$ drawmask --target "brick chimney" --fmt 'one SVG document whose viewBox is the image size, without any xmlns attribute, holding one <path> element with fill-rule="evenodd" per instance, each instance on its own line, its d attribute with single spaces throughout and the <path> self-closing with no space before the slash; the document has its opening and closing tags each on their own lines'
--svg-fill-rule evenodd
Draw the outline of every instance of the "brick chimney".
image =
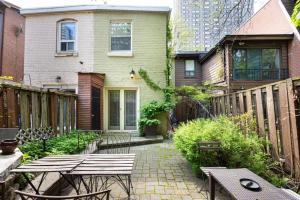
<svg viewBox="0 0 300 200">
<path fill-rule="evenodd" d="M 294 6 L 296 2 L 296 0 L 281 0 L 287 11 L 290 15 L 291 17 L 293 10 Z"/>
</svg>

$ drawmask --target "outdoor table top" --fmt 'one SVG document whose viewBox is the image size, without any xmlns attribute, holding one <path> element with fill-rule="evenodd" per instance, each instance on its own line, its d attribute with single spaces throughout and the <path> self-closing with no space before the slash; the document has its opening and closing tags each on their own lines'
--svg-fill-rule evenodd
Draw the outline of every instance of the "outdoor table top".
<svg viewBox="0 0 300 200">
<path fill-rule="evenodd" d="M 265 180 L 249 170 L 245 168 L 241 168 L 239 169 L 211 169 L 210 174 L 214 180 L 218 182 L 234 199 L 243 200 L 273 200 L 277 199 L 292 200 L 297 199 L 290 196 L 280 189 L 274 186 L 270 183 Z M 261 186 L 262 190 L 258 192 L 256 191 L 250 191 L 243 187 L 240 183 L 240 178 L 246 178 L 251 179 L 257 182 Z"/>
<path fill-rule="evenodd" d="M 133 169 L 135 154 L 81 154 L 79 155 L 65 155 L 51 156 L 45 157 L 27 164 L 21 166 L 11 171 L 12 172 L 20 173 L 31 172 L 65 172 L 72 175 L 131 175 Z"/>
</svg>

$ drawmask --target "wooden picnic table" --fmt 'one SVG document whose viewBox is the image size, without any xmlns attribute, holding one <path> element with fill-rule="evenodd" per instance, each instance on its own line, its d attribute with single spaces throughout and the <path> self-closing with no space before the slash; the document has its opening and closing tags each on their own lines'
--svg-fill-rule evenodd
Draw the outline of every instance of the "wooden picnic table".
<svg viewBox="0 0 300 200">
<path fill-rule="evenodd" d="M 289 195 L 279 188 L 276 187 L 262 178 L 257 175 L 249 170 L 245 168 L 241 168 L 237 169 L 210 169 L 209 184 L 210 200 L 215 200 L 215 182 L 219 182 L 220 186 L 224 188 L 233 199 L 240 200 L 284 200 L 295 200 L 297 199 Z M 246 178 L 251 179 L 257 182 L 261 187 L 261 191 L 252 191 L 245 188 L 240 184 L 240 178 Z"/>
<path fill-rule="evenodd" d="M 108 185 L 108 180 L 114 179 L 114 181 L 118 183 L 130 198 L 131 189 L 132 185 L 131 178 L 135 158 L 135 154 L 81 154 L 79 155 L 70 155 L 48 156 L 21 166 L 10 171 L 16 173 L 21 173 L 37 194 L 39 194 L 39 190 L 45 178 L 49 172 L 55 172 L 60 174 L 75 190 L 79 194 L 81 183 L 89 194 L 97 189 L 105 189 Z M 42 177 L 37 187 L 33 185 L 29 178 L 27 177 L 26 173 L 42 173 Z"/>
</svg>

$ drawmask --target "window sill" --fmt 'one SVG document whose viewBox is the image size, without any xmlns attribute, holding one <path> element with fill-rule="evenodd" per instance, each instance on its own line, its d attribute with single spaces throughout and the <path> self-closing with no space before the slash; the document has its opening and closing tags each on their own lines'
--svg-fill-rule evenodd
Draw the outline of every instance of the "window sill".
<svg viewBox="0 0 300 200">
<path fill-rule="evenodd" d="M 57 52 L 56 54 L 55 52 L 55 57 L 77 57 L 78 56 L 78 52 Z"/>
<path fill-rule="evenodd" d="M 112 57 L 133 57 L 133 52 L 131 51 L 111 51 L 113 52 L 109 52 L 108 51 L 107 56 Z"/>
<path fill-rule="evenodd" d="M 188 79 L 195 79 L 197 77 L 193 76 L 186 76 L 183 78 Z"/>
</svg>

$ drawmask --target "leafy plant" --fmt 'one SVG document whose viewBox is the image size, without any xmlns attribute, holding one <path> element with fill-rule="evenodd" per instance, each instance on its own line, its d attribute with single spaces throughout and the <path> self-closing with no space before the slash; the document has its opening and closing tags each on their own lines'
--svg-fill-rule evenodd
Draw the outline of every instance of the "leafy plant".
<svg viewBox="0 0 300 200">
<path fill-rule="evenodd" d="M 292 21 L 295 25 L 297 27 L 299 27 L 300 25 L 300 0 L 297 0 L 294 8 L 293 13 L 291 17 Z"/>
<path fill-rule="evenodd" d="M 26 144 L 19 147 L 23 154 L 23 163 L 27 163 L 27 162 L 41 158 L 49 155 L 72 154 L 77 153 L 85 149 L 88 144 L 92 141 L 96 139 L 99 135 L 93 132 L 85 133 L 81 133 L 76 131 L 72 131 L 74 132 L 64 135 L 60 135 L 56 137 L 53 137 L 46 141 L 46 151 L 43 151 L 43 143 L 41 140 L 37 140 L 30 142 L 26 143 Z M 78 135 L 79 137 L 79 144 L 78 141 Z"/>
<path fill-rule="evenodd" d="M 160 121 L 156 119 L 151 119 L 143 118 L 140 120 L 140 124 L 143 126 L 150 126 L 159 125 L 160 123 Z"/>
<path fill-rule="evenodd" d="M 274 165 L 274 161 L 264 152 L 264 147 L 265 141 L 259 138 L 256 133 L 249 131 L 247 135 L 244 135 L 239 126 L 233 122 L 230 118 L 222 116 L 214 120 L 206 119 L 195 120 L 182 125 L 175 131 L 174 141 L 176 148 L 180 150 L 196 171 L 198 171 L 200 166 L 226 166 L 230 168 L 239 168 L 243 167 L 247 168 L 277 185 L 285 183 L 284 182 L 283 178 L 273 173 L 270 166 Z M 221 144 L 221 148 L 220 152 L 208 151 L 198 151 L 197 147 L 198 141 L 219 141 Z"/>
<path fill-rule="evenodd" d="M 144 135 L 144 127 L 147 126 L 154 125 L 158 125 L 160 124 L 159 120 L 155 119 L 155 117 L 161 113 L 170 111 L 172 108 L 172 104 L 167 103 L 165 102 L 161 103 L 156 101 L 153 101 L 143 106 L 141 110 L 141 118 L 139 121 L 139 131 L 142 136 Z"/>
<path fill-rule="evenodd" d="M 202 88 L 193 86 L 182 86 L 176 89 L 176 94 L 179 96 L 184 96 L 192 98 L 194 100 L 203 101 L 207 101 L 212 95 L 206 90 Z"/>
</svg>

